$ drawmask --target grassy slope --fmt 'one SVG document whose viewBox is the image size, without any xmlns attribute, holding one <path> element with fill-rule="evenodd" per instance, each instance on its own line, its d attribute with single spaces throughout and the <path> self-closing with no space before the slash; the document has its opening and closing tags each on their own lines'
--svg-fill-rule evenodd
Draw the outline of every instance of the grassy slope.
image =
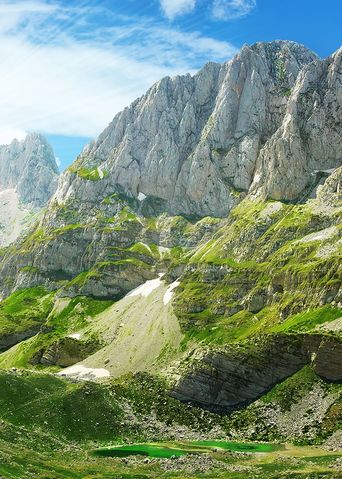
<svg viewBox="0 0 342 479">
<path fill-rule="evenodd" d="M 33 367 L 32 360 L 39 351 L 47 348 L 59 339 L 71 334 L 77 333 L 81 335 L 81 341 L 88 343 L 92 341 L 98 343 L 98 351 L 81 363 L 88 367 L 105 368 L 109 370 L 112 376 L 117 377 L 126 373 L 144 370 L 152 372 L 157 372 L 164 366 L 177 354 L 182 336 L 178 321 L 172 310 L 171 303 L 164 305 L 163 299 L 167 289 L 167 284 L 163 283 L 147 297 L 139 296 L 126 297 L 112 305 L 112 301 L 102 301 L 79 297 L 70 300 L 66 298 L 57 300 L 54 308 L 48 319 L 44 324 L 49 332 L 40 334 L 22 342 L 0 355 L 0 367 L 4 368 L 17 367 Z"/>
<path fill-rule="evenodd" d="M 37 288 L 25 289 L 18 291 L 0 303 L 0 332 L 1 336 L 12 334 L 22 333 L 28 330 L 38 326 L 46 319 L 52 308 L 53 304 L 53 299 L 51 294 L 50 294 L 41 287 L 35 287 Z"/>
<path fill-rule="evenodd" d="M 322 293 L 329 295 L 338 285 L 340 270 L 340 246 L 335 247 L 340 233 L 339 227 L 318 239 L 307 238 L 300 242 L 296 241 L 314 232 L 330 228 L 332 219 L 317 214 L 309 205 L 295 207 L 286 205 L 243 202 L 232 214 L 226 225 L 208 242 L 204 242 L 194 255 L 180 253 L 170 258 L 171 270 L 183 262 L 190 262 L 190 267 L 184 275 L 174 303 L 175 310 L 185 334 L 183 345 L 184 350 L 212 343 L 218 346 L 231 342 L 240 342 L 263 333 L 307 333 L 339 319 L 340 311 L 334 306 L 321 304 Z M 173 424 L 176 418 L 180 423 L 205 429 L 205 422 L 175 401 L 166 397 L 164 384 L 151 387 L 151 379 L 137 382 L 126 378 L 110 389 L 98 385 L 70 384 L 52 377 L 41 379 L 43 387 L 31 381 L 29 373 L 26 382 L 21 383 L 16 377 L 2 376 L 0 380 L 11 388 L 4 389 L 0 412 L 5 422 L 29 430 L 36 438 L 48 426 L 52 442 L 62 437 L 77 441 L 91 439 L 119 438 L 121 434 L 132 437 L 143 436 L 141 416 L 135 429 L 130 430 L 122 419 L 124 404 L 146 413 L 157 410 L 161 422 Z M 117 326 L 124 322 L 125 334 L 113 340 L 128 363 L 133 350 L 137 352 L 142 340 L 145 344 L 150 331 L 153 347 L 162 338 L 164 330 L 158 330 L 156 342 L 154 317 L 167 324 L 170 317 L 160 318 L 160 312 L 153 302 L 147 301 L 143 308 L 153 308 L 147 319 L 151 327 L 144 331 L 145 324 L 139 320 L 142 303 L 127 305 L 127 315 L 122 315 L 125 309 L 122 302 L 117 312 L 113 307 L 89 323 L 90 318 L 102 311 L 95 306 L 90 312 L 76 299 L 51 315 L 49 321 L 54 331 L 28 340 L 0 356 L 0 366 L 7 367 L 15 365 L 26 366 L 33 353 L 57 338 L 83 329 L 100 336 L 106 329 L 115 335 Z M 228 431 L 234 428 L 252 438 L 265 438 L 280 437 L 285 429 L 281 422 L 267 422 L 267 411 L 282 410 L 282 417 L 293 419 L 298 414 L 310 416 L 310 404 L 305 404 L 305 398 L 312 392 L 322 391 L 332 401 L 324 411 L 321 422 L 307 428 L 314 441 L 324 439 L 341 425 L 340 386 L 327 385 L 306 369 L 275 388 L 263 398 L 221 425 Z M 273 299 L 256 312 L 249 311 L 246 299 L 262 294 L 271 287 L 273 291 Z M 278 477 L 283 468 L 270 462 L 269 467 L 265 464 L 261 477 Z M 133 254 L 156 255 L 153 248 L 139 244 L 133 247 Z M 111 345 L 92 365 L 103 365 L 102 360 L 116 358 Z M 146 473 L 148 477 L 160 477 L 147 468 L 137 470 L 140 475 Z M 73 467 L 64 477 L 82 477 Z M 312 474 L 313 464 L 306 466 L 306 477 L 320 477 Z M 175 327 L 170 328 L 172 334 L 179 340 L 181 332 Z M 137 333 L 137 343 L 128 341 L 129 333 Z M 12 402 L 13 395 L 22 397 L 23 403 Z M 61 462 L 60 456 L 53 467 L 56 472 Z M 234 308 L 242 304 L 244 309 L 234 312 Z M 15 435 L 9 424 L 11 441 Z M 241 477 L 238 473 L 221 477 Z M 330 334 L 340 336 L 339 328 Z M 176 222 L 172 227 L 185 229 Z M 287 471 L 291 468 L 288 463 L 283 471 Z M 24 395 L 15 393 L 22 390 Z M 46 463 L 46 458 L 38 460 Z"/>
<path fill-rule="evenodd" d="M 88 367 L 105 367 L 114 378 L 131 372 L 144 371 L 156 373 L 164 366 L 168 364 L 178 351 L 182 335 L 177 319 L 174 315 L 170 304 L 164 305 L 163 299 L 167 289 L 167 285 L 163 283 L 146 297 L 140 296 L 125 297 L 103 313 L 95 318 L 94 322 L 85 330 L 85 334 L 95 334 L 103 340 L 104 347 L 81 363 Z"/>
<path fill-rule="evenodd" d="M 317 214 L 312 205 L 289 206 L 278 203 L 251 203 L 245 200 L 232 213 L 226 224 L 215 234 L 213 239 L 203 244 L 189 260 L 191 266 L 183 276 L 174 306 L 176 314 L 190 339 L 221 344 L 232 341 L 238 341 L 262 332 L 291 331 L 309 331 L 323 323 L 330 322 L 342 315 L 341 309 L 329 305 L 329 296 L 334 297 L 341 283 L 341 263 L 342 247 L 337 241 L 341 235 L 340 216 Z M 261 306 L 252 304 L 256 297 Z M 318 231 L 319 235 L 307 236 Z M 331 228 L 331 223 L 338 225 Z"/>
<path fill-rule="evenodd" d="M 50 299 L 49 313 L 41 317 L 40 324 L 44 327 L 43 331 L 27 340 L 23 341 L 0 355 L 0 368 L 21 367 L 33 367 L 32 361 L 35 356 L 40 350 L 44 350 L 60 339 L 70 334 L 74 334 L 89 324 L 95 316 L 113 304 L 113 301 L 105 300 L 104 301 L 86 297 L 66 298 L 56 299 L 52 301 L 51 295 L 47 297 Z M 23 297 L 27 294 L 31 295 L 31 290 L 23 290 L 10 296 L 7 300 L 14 303 L 18 294 Z M 27 311 L 28 316 L 30 310 Z"/>
</svg>

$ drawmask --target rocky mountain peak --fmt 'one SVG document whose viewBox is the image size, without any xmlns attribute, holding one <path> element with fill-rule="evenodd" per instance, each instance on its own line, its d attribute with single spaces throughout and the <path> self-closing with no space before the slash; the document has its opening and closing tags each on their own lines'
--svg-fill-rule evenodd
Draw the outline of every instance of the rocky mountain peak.
<svg viewBox="0 0 342 479">
<path fill-rule="evenodd" d="M 30 204 L 35 207 L 40 207 L 46 204 L 49 199 L 56 189 L 59 172 L 55 157 L 52 149 L 44 136 L 38 133 L 29 133 L 23 141 L 14 140 L 8 145 L 0 146 L 0 190 L 15 189 L 21 202 L 25 204 Z"/>
<path fill-rule="evenodd" d="M 257 43 L 251 46 L 246 45 L 232 60 L 223 64 L 209 63 L 196 74 L 164 78 L 151 87 L 146 93 L 117 115 L 96 141 L 87 147 L 70 170 L 63 176 L 57 195 L 59 203 L 71 199 L 88 202 L 119 189 L 135 199 L 143 192 L 149 206 L 161 211 L 192 216 L 224 216 L 251 191 L 276 199 L 295 200 L 299 198 L 301 191 L 315 186 L 311 171 L 338 167 L 341 159 L 341 141 L 336 141 L 327 146 L 328 155 L 324 155 L 326 137 L 318 134 L 325 127 L 335 132 L 333 124 L 341 120 L 338 108 L 339 96 L 337 90 L 340 74 L 337 66 L 339 55 L 335 55 L 326 60 L 320 60 L 316 54 L 296 42 L 278 40 L 268 43 Z M 295 137 L 301 144 L 294 162 L 290 147 L 282 153 L 273 149 L 282 141 L 292 143 Z M 85 184 L 85 176 L 77 173 L 101 167 L 101 181 Z M 292 165 L 285 173 L 277 164 Z M 332 110 L 328 105 L 330 96 L 335 105 Z"/>
<path fill-rule="evenodd" d="M 6 246 L 16 240 L 23 230 L 36 218 L 35 214 L 45 205 L 56 190 L 59 173 L 54 154 L 52 149 L 45 137 L 37 133 L 29 133 L 23 141 L 14 140 L 8 145 L 0 146 L 0 246 Z"/>
</svg>

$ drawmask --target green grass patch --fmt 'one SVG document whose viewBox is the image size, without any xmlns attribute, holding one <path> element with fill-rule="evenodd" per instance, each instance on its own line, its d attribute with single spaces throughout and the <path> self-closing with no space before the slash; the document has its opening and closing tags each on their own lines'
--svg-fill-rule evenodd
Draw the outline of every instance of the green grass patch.
<svg viewBox="0 0 342 479">
<path fill-rule="evenodd" d="M 53 306 L 53 295 L 41 287 L 36 287 L 37 288 L 23 289 L 15 292 L 0 303 L 0 335 L 2 336 L 17 333 L 24 332 L 41 324 L 46 320 Z"/>
<path fill-rule="evenodd" d="M 320 308 L 307 311 L 294 315 L 287 319 L 284 323 L 276 325 L 275 327 L 270 330 L 273 332 L 307 332 L 315 329 L 317 326 L 333 321 L 338 318 L 342 317 L 342 313 L 341 309 L 334 307 L 330 305 L 327 305 Z"/>
</svg>

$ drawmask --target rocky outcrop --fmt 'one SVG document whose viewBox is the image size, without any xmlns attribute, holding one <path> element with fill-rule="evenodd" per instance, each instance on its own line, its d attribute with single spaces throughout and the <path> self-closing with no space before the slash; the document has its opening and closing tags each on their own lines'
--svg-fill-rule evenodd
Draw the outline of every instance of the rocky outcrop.
<svg viewBox="0 0 342 479">
<path fill-rule="evenodd" d="M 313 368 L 317 375 L 322 377 L 330 381 L 342 381 L 342 341 L 335 338 L 327 336 L 322 338 L 319 342 L 318 347 L 314 348 L 312 359 Z"/>
<path fill-rule="evenodd" d="M 32 213 L 30 206 L 21 204 L 17 192 L 13 189 L 7 189 L 0 192 L 0 246 L 6 246 L 15 241 L 20 233 L 30 222 L 30 213 Z"/>
<path fill-rule="evenodd" d="M 256 345 L 252 348 L 247 344 L 245 349 L 232 346 L 217 351 L 213 350 L 201 353 L 198 357 L 192 358 L 187 372 L 182 371 L 182 377 L 174 386 L 172 395 L 182 401 L 188 401 L 206 408 L 222 412 L 242 407 L 259 397 L 274 385 L 301 369 L 307 362 L 307 352 L 301 341 L 286 337 L 271 337 L 266 339 L 265 344 Z"/>
<path fill-rule="evenodd" d="M 267 337 L 255 338 L 253 343 L 246 343 L 244 347 L 231 345 L 220 350 L 211 350 L 195 353 L 194 357 L 189 357 L 190 362 L 181 373 L 181 377 L 174 386 L 172 395 L 180 400 L 193 403 L 212 410 L 223 412 L 242 407 L 262 396 L 278 383 L 302 369 L 305 365 L 310 364 L 317 375 L 329 381 L 342 381 L 342 342 L 333 338 L 326 337 L 319 335 L 271 335 Z"/>
<path fill-rule="evenodd" d="M 94 353 L 99 346 L 98 342 L 94 340 L 82 341 L 80 339 L 72 337 L 66 337 L 56 341 L 44 350 L 38 351 L 30 362 L 33 364 L 39 364 L 47 366 L 56 365 L 62 367 L 68 367 L 73 365 L 84 359 Z"/>
<path fill-rule="evenodd" d="M 41 328 L 41 324 L 40 326 L 39 324 L 35 326 L 20 332 L 16 332 L 12 334 L 0 335 L 0 353 L 6 351 L 16 344 L 20 343 L 20 342 L 32 337 L 37 334 L 40 330 Z"/>
</svg>

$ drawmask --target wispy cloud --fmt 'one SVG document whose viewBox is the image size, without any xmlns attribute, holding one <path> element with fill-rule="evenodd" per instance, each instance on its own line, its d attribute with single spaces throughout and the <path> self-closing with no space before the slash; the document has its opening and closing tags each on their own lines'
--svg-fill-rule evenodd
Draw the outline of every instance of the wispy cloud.
<svg viewBox="0 0 342 479">
<path fill-rule="evenodd" d="M 34 15 L 38 17 L 54 12 L 56 10 L 56 6 L 47 3 L 43 3 L 40 1 L 16 1 L 10 2 L 5 1 L 0 4 L 0 32 L 5 32 L 24 21 L 28 15 Z"/>
<path fill-rule="evenodd" d="M 116 113 L 126 106 L 161 77 L 194 71 L 205 62 L 210 60 L 219 61 L 228 60 L 237 51 L 230 43 L 204 36 L 196 31 L 185 32 L 149 18 L 119 17 L 108 11 L 95 11 L 91 3 L 85 2 L 77 7 L 61 7 L 61 2 L 54 3 L 48 0 L 24 1 L 14 0 L 0 5 L 0 74 L 1 81 L 0 104 L 0 143 L 11 141 L 11 135 L 20 136 L 26 131 L 35 130 L 53 134 L 88 136 L 97 136 Z M 106 24 L 97 21 L 97 14 L 106 16 Z"/>
<path fill-rule="evenodd" d="M 196 0 L 160 0 L 160 4 L 163 11 L 168 18 L 172 20 L 177 16 L 191 12 L 195 8 Z"/>
<path fill-rule="evenodd" d="M 233 20 L 251 13 L 256 6 L 256 0 L 214 0 L 213 5 L 213 15 L 216 19 L 225 20 Z"/>
</svg>

